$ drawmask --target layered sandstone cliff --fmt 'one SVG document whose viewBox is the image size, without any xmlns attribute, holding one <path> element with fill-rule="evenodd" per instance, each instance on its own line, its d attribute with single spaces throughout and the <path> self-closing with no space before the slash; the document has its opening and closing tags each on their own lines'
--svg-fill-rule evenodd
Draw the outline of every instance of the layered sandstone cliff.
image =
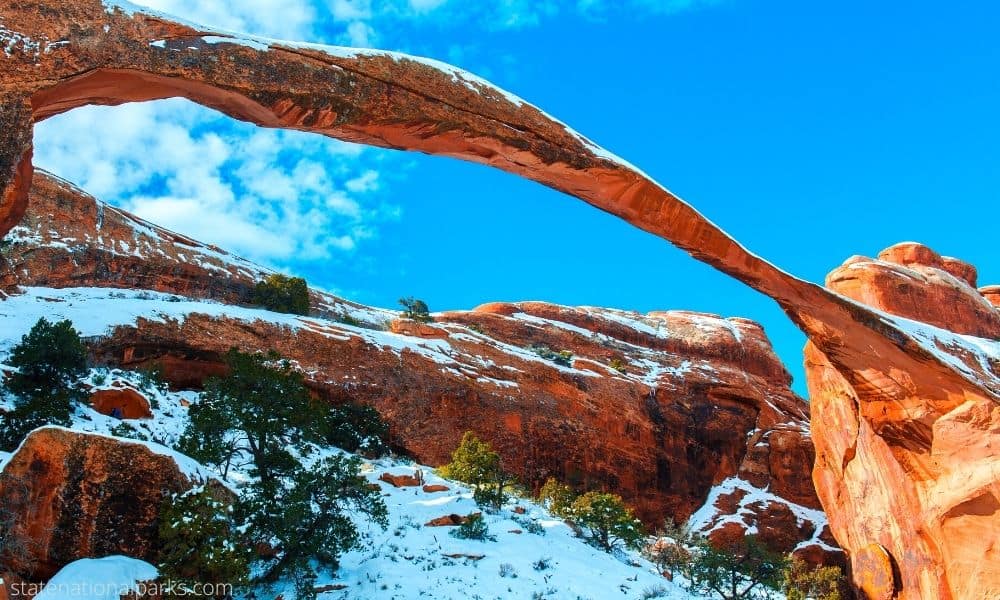
<svg viewBox="0 0 1000 600">
<path fill-rule="evenodd" d="M 360 402 L 376 406 L 391 425 L 392 444 L 426 464 L 444 464 L 465 430 L 473 430 L 496 445 L 510 468 L 529 486 L 538 486 L 551 475 L 584 489 L 610 489 L 625 496 L 651 526 L 668 516 L 683 522 L 698 510 L 698 525 L 726 537 L 756 526 L 773 546 L 828 560 L 838 560 L 828 534 L 821 539 L 825 522 L 809 478 L 813 457 L 806 404 L 789 389 L 790 380 L 760 326 L 749 320 L 678 311 L 643 314 L 587 307 L 571 308 L 536 302 L 488 304 L 471 311 L 440 313 L 428 325 L 391 317 L 396 313 L 362 308 L 316 292 L 333 315 L 354 315 L 359 327 L 316 315 L 301 318 L 198 302 L 171 303 L 180 313 L 161 319 L 154 308 L 136 322 L 126 319 L 92 343 L 99 361 L 134 368 L 157 364 L 167 379 L 179 387 L 199 386 L 205 377 L 223 372 L 222 356 L 232 345 L 247 350 L 276 349 L 306 372 L 314 389 L 332 402 Z M 248 288 L 259 268 L 184 238 L 139 221 L 46 174 L 36 173 L 28 212 L 14 233 L 8 253 L 20 285 L 46 288 L 103 287 L 146 289 L 208 300 L 236 301 L 242 296 L 229 292 L 237 285 Z M 572 355 L 564 364 L 542 356 L 543 348 Z"/>
</svg>

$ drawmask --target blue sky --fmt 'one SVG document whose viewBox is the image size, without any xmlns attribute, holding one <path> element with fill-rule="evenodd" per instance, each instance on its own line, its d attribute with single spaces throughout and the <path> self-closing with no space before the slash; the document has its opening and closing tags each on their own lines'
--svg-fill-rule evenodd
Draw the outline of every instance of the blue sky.
<svg viewBox="0 0 1000 600">
<path fill-rule="evenodd" d="M 915 240 L 978 265 L 981 284 L 1000 283 L 1000 261 L 995 260 L 1000 193 L 1000 8 L 989 2 L 803 2 L 727 0 L 528 2 L 261 0 L 233 3 L 201 0 L 148 0 L 145 4 L 202 22 L 264 35 L 395 49 L 446 60 L 482 75 L 549 112 L 646 171 L 759 254 L 798 276 L 817 281 L 851 254 L 871 255 L 898 241 Z M 532 299 L 640 310 L 684 309 L 750 317 L 763 323 L 803 393 L 801 336 L 771 301 L 686 256 L 666 243 L 564 195 L 500 172 L 448 159 L 356 147 L 303 134 L 256 130 L 179 100 L 144 105 L 77 110 L 38 127 L 38 164 L 81 184 L 87 190 L 174 229 L 211 241 L 362 302 L 390 307 L 403 294 L 424 298 L 434 310 L 470 308 L 486 301 Z"/>
</svg>

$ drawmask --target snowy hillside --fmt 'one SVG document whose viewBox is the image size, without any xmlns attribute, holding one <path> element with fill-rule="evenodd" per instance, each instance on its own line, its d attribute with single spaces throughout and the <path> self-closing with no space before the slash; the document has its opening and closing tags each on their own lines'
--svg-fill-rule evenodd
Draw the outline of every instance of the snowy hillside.
<svg viewBox="0 0 1000 600">
<path fill-rule="evenodd" d="M 337 577 L 318 580 L 317 587 L 328 589 L 319 596 L 326 599 L 370 598 L 407 600 L 419 598 L 488 600 L 514 598 L 588 599 L 619 598 L 690 598 L 683 588 L 658 576 L 653 565 L 636 554 L 613 556 L 594 548 L 575 536 L 571 528 L 531 501 L 516 500 L 495 514 L 483 514 L 495 541 L 460 540 L 448 534 L 452 527 L 428 527 L 424 523 L 449 514 L 465 515 L 479 511 L 467 486 L 436 476 L 430 468 L 392 457 L 364 463 L 363 475 L 382 490 L 391 522 L 386 530 L 358 519 L 360 529 L 366 536 L 364 547 L 345 554 Z M 96 389 L 114 389 L 123 385 L 140 389 L 150 402 L 153 418 L 123 421 L 98 413 L 90 407 L 78 407 L 71 429 L 103 435 L 125 435 L 127 443 L 141 443 L 167 455 L 186 425 L 188 406 L 199 400 L 196 392 L 172 392 L 157 386 L 139 373 L 95 368 L 85 381 Z M 425 492 L 422 487 L 396 487 L 378 479 L 384 474 L 413 475 L 420 471 L 426 484 L 448 487 L 447 491 Z M 247 477 L 243 472 L 230 473 L 228 485 L 236 486 Z M 292 586 L 278 584 L 272 592 L 290 597 Z M 320 448 L 311 460 L 340 451 L 333 448 Z M 12 341 L 4 330 L 3 345 L 8 349 Z M 200 480 L 209 469 L 195 466 Z M 72 565 L 76 577 L 82 577 L 79 565 Z M 191 465 L 181 465 L 190 473 Z"/>
</svg>

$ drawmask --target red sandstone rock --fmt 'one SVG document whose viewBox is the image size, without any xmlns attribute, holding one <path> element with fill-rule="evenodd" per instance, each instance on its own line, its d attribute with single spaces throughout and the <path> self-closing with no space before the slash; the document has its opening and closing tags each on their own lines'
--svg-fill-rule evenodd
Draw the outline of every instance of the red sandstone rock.
<svg viewBox="0 0 1000 600">
<path fill-rule="evenodd" d="M 0 258 L 8 263 L 2 271 L 10 274 L 9 284 L 60 288 L 91 286 L 149 290 L 234 304 L 247 303 L 255 283 L 272 274 L 269 270 L 219 249 L 162 228 L 96 199 L 68 182 L 43 171 L 35 171 L 31 187 L 27 212 L 7 238 L 11 245 Z M 312 314 L 338 319 L 361 306 L 321 292 L 311 291 Z M 196 357 L 186 356 L 185 370 L 191 373 Z M 221 372 L 204 372 L 198 379 Z M 387 319 L 395 313 L 384 311 Z"/>
<path fill-rule="evenodd" d="M 955 265 L 966 265 L 954 259 L 944 259 L 928 248 L 913 243 L 894 246 L 882 252 L 878 261 L 854 256 L 828 275 L 826 281 L 827 287 L 850 298 L 892 314 L 928 323 L 954 332 L 990 338 L 1000 337 L 1000 312 L 962 276 L 962 270 Z M 971 281 L 975 281 L 975 268 L 971 268 Z"/>
<path fill-rule="evenodd" d="M 984 296 L 987 300 L 995 306 L 1000 307 L 1000 285 L 991 285 L 989 286 L 985 286 L 979 289 L 980 294 Z"/>
<path fill-rule="evenodd" d="M 389 323 L 389 330 L 394 333 L 427 339 L 444 339 L 450 336 L 448 331 L 442 328 L 426 323 L 424 323 L 409 319 L 396 319 Z"/>
<path fill-rule="evenodd" d="M 991 382 L 996 381 L 997 365 L 977 367 L 973 347 L 958 343 L 916 344 L 902 336 L 881 338 L 861 332 L 851 334 L 870 345 L 867 352 L 821 351 L 818 344 L 829 344 L 833 337 L 815 336 L 806 349 L 807 376 L 810 387 L 817 458 L 814 479 L 838 542 L 850 553 L 855 585 L 871 598 L 907 598 L 978 599 L 1000 595 L 1000 550 L 996 543 L 1000 522 L 1000 454 L 1000 409 Z M 974 276 L 950 277 L 948 273 L 959 274 L 956 264 L 921 246 L 910 244 L 891 248 L 879 255 L 894 262 L 860 261 L 832 272 L 827 285 L 880 310 L 945 328 L 935 336 L 948 340 L 949 331 L 997 338 L 999 313 L 970 285 Z M 948 368 L 950 361 L 971 365 L 965 373 Z"/>
<path fill-rule="evenodd" d="M 416 352 L 402 352 L 363 340 L 357 329 L 308 318 L 298 333 L 260 323 L 192 317 L 184 325 L 142 321 L 137 329 L 122 329 L 95 347 L 99 361 L 135 368 L 154 364 L 175 388 L 199 388 L 206 377 L 225 374 L 220 357 L 233 343 L 245 349 L 276 349 L 314 373 L 314 389 L 333 402 L 356 401 L 375 405 L 390 423 L 393 443 L 429 464 L 444 464 L 468 428 L 498 447 L 511 468 L 529 486 L 537 487 L 550 475 L 573 482 L 581 489 L 594 487 L 622 494 L 651 526 L 658 526 L 666 514 L 681 522 L 702 504 L 713 485 L 735 476 L 810 508 L 819 508 L 809 477 L 813 456 L 806 426 L 807 406 L 789 390 L 790 377 L 775 355 L 761 327 L 752 321 L 681 311 L 662 311 L 645 315 L 607 309 L 566 307 L 531 302 L 487 305 L 471 311 L 443 313 L 433 325 L 396 319 L 394 331 L 413 340 L 436 339 L 450 347 L 447 367 Z M 121 275 L 102 264 L 115 256 L 92 248 L 135 246 L 134 237 L 120 240 L 110 234 L 131 236 L 131 226 L 112 227 L 108 221 L 132 222 L 128 213 L 114 212 L 84 193 L 38 174 L 38 186 L 22 226 L 27 241 L 13 245 L 13 255 L 23 257 L 19 277 L 24 285 L 79 286 L 71 272 L 91 273 L 85 284 L 121 286 Z M 181 256 L 200 243 L 161 236 L 154 238 L 157 260 L 137 260 L 129 269 L 144 270 L 159 291 L 193 293 L 225 301 L 215 268 L 204 268 L 203 281 L 191 270 L 183 281 L 159 275 L 174 268 L 166 257 Z M 576 370 L 567 370 L 524 349 L 535 344 L 572 352 Z M 85 215 L 105 210 L 102 237 L 83 220 L 70 218 L 76 211 Z M 785 550 L 797 546 L 796 529 L 767 541 Z M 750 506 L 748 524 L 767 523 L 768 506 Z M 72 264 L 74 271 L 46 272 L 46 264 Z M 339 309 L 347 304 L 328 296 L 325 305 Z M 773 442 L 782 448 L 776 453 L 768 449 Z M 80 241 L 62 245 L 55 238 Z"/>
<path fill-rule="evenodd" d="M 390 484 L 397 488 L 406 487 L 416 487 L 421 485 L 421 481 L 416 477 L 408 475 L 395 475 L 388 473 L 382 473 L 379 478 L 379 480 Z"/>
<path fill-rule="evenodd" d="M 158 513 L 163 495 L 186 490 L 192 483 L 171 457 L 154 453 L 144 445 L 56 428 L 44 428 L 31 433 L 3 469 L 5 478 L 0 486 L 0 503 L 9 503 L 19 497 L 23 486 L 27 486 L 29 502 L 17 508 L 18 520 L 12 534 L 30 540 L 31 563 L 27 565 L 15 562 L 6 566 L 29 580 L 46 580 L 67 564 L 81 558 L 119 554 L 155 561 L 155 541 Z"/>
<path fill-rule="evenodd" d="M 422 490 L 425 493 L 433 493 L 444 492 L 449 491 L 450 488 L 447 486 L 439 484 L 429 484 L 427 485 L 423 485 Z"/>
<path fill-rule="evenodd" d="M 139 392 L 131 388 L 123 389 L 104 389 L 93 392 L 90 397 L 90 403 L 97 412 L 110 416 L 117 407 L 121 412 L 121 418 L 128 419 L 147 419 L 153 416 L 147 399 Z"/>
<path fill-rule="evenodd" d="M 455 514 L 444 515 L 444 516 L 435 518 L 425 523 L 425 527 L 457 526 L 464 524 L 471 516 L 481 513 L 473 513 L 466 516 Z"/>
</svg>

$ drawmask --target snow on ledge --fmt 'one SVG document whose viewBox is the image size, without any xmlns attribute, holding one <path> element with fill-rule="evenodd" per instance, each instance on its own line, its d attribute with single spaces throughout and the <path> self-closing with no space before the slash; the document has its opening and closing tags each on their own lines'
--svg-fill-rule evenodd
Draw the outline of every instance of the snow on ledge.
<svg viewBox="0 0 1000 600">
<path fill-rule="evenodd" d="M 113 440 L 121 444 L 142 446 L 154 454 L 166 457 L 173 460 L 181 473 L 187 477 L 192 483 L 205 483 L 211 480 L 219 479 L 206 468 L 193 459 L 172 449 L 153 442 L 112 436 L 102 433 L 69 428 L 55 425 L 45 425 L 34 430 L 27 435 L 13 455 L 17 454 L 30 437 L 37 432 L 50 430 L 67 432 L 78 436 L 97 437 Z M 3 463 L 5 467 L 9 459 Z"/>
<path fill-rule="evenodd" d="M 839 549 L 828 545 L 820 537 L 828 522 L 826 515 L 822 510 L 809 508 L 795 503 L 774 494 L 768 490 L 759 488 L 747 481 L 735 476 L 725 480 L 720 484 L 712 488 L 705 502 L 691 517 L 688 522 L 691 531 L 707 535 L 729 523 L 735 523 L 743 527 L 748 535 L 758 534 L 756 524 L 751 525 L 746 522 L 745 517 L 754 523 L 756 514 L 753 505 L 764 507 L 771 502 L 785 506 L 792 512 L 800 526 L 807 521 L 813 524 L 815 528 L 811 539 L 800 541 L 795 550 L 815 545 L 830 551 L 839 551 Z M 719 510 L 715 505 L 721 496 L 735 493 L 742 490 L 746 494 L 740 499 L 737 510 L 731 514 L 719 514 Z"/>
</svg>

